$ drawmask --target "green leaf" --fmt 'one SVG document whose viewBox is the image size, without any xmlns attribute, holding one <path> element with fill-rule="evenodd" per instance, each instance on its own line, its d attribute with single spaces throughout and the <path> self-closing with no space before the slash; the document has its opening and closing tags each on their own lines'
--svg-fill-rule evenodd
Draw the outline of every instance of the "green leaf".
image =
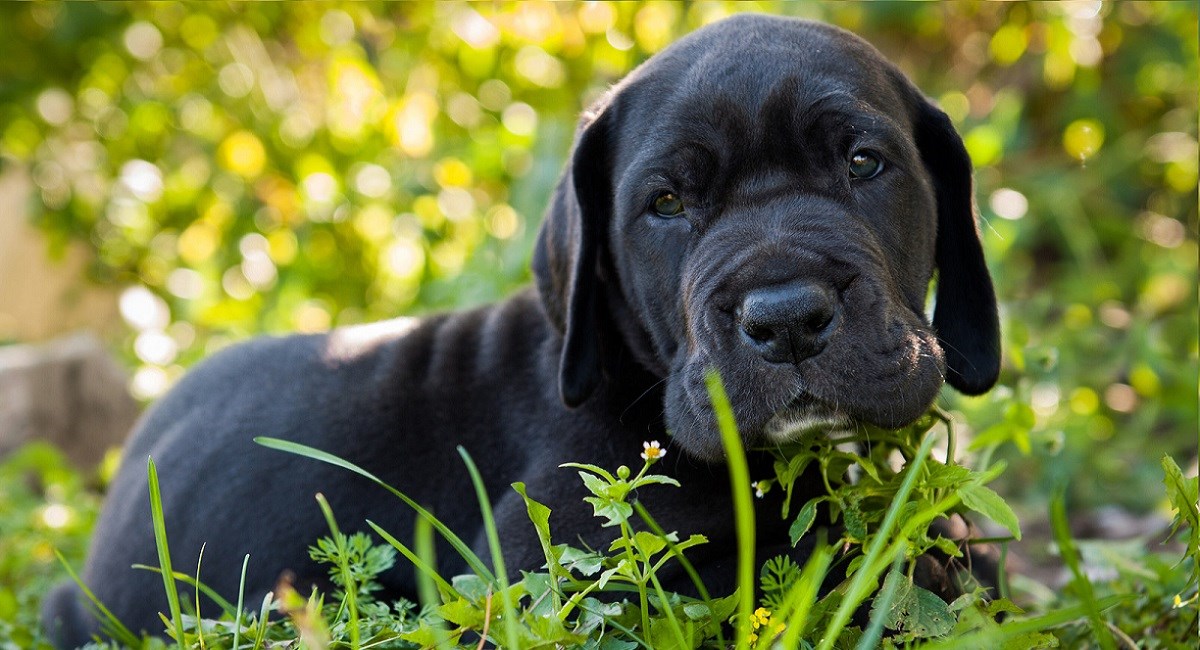
<svg viewBox="0 0 1200 650">
<path fill-rule="evenodd" d="M 459 599 L 436 607 L 438 614 L 445 620 L 457 626 L 481 630 L 484 618 L 483 612 L 473 603 L 465 599 Z"/>
<path fill-rule="evenodd" d="M 533 615 L 522 617 L 523 622 L 528 626 L 528 631 L 532 636 L 529 640 L 528 646 L 563 647 L 578 647 L 586 641 L 585 637 L 568 631 L 556 615 Z"/>
<path fill-rule="evenodd" d="M 724 621 L 733 615 L 739 603 L 739 593 L 736 591 L 728 596 L 711 600 L 707 602 L 713 609 L 713 619 L 719 621 Z"/>
<path fill-rule="evenodd" d="M 962 557 L 962 552 L 957 543 L 952 540 L 940 536 L 933 540 L 934 546 L 941 552 L 950 557 Z"/>
<path fill-rule="evenodd" d="M 966 507 L 987 517 L 1008 530 L 1017 541 L 1021 539 L 1020 525 L 1015 514 L 1005 501 L 995 492 L 982 484 L 974 483 L 962 487 L 959 491 L 959 496 Z"/>
<path fill-rule="evenodd" d="M 918 636 L 925 637 L 943 636 L 949 633 L 953 628 L 955 617 L 946 604 L 938 595 L 918 586 L 913 586 L 913 592 L 916 597 L 916 609 L 907 627 Z"/>
<path fill-rule="evenodd" d="M 417 629 L 400 635 L 401 639 L 417 645 L 423 648 L 435 648 L 452 647 L 459 639 L 461 632 L 453 632 L 444 628 L 441 623 L 435 623 L 428 619 L 421 620 Z"/>
<path fill-rule="evenodd" d="M 662 475 L 652 475 L 645 475 L 630 486 L 631 488 L 635 488 L 652 484 L 662 484 L 671 485 L 676 487 L 680 487 L 680 483 L 676 480 L 668 476 Z"/>
<path fill-rule="evenodd" d="M 803 536 L 809 531 L 815 520 L 817 504 L 826 500 L 823 496 L 818 498 L 810 499 L 801 509 L 789 530 L 789 536 L 793 547 L 795 547 Z"/>
<path fill-rule="evenodd" d="M 782 517 L 786 518 L 790 510 L 790 505 L 796 481 L 816 456 L 811 451 L 803 450 L 788 458 L 787 462 L 777 461 L 773 464 L 778 482 L 785 488 L 785 496 L 782 508 Z"/>
<path fill-rule="evenodd" d="M 881 478 L 876 464 L 870 459 L 859 455 L 853 454 L 852 456 L 857 464 L 859 465 L 865 474 L 877 483 L 881 483 L 885 482 Z"/>
<path fill-rule="evenodd" d="M 620 575 L 628 577 L 629 573 L 629 563 L 627 559 L 621 559 L 616 566 L 601 573 L 596 582 L 597 588 L 604 589 L 608 582 L 615 576 Z"/>
<path fill-rule="evenodd" d="M 961 465 L 930 462 L 927 466 L 928 474 L 923 480 L 923 486 L 927 488 L 955 488 L 973 479 L 977 475 L 969 469 Z"/>
<path fill-rule="evenodd" d="M 667 541 L 652 532 L 644 531 L 640 531 L 634 534 L 633 541 L 634 545 L 639 551 L 642 556 L 647 559 L 660 552 L 667 547 Z M 678 540 L 671 534 L 670 541 L 674 542 Z"/>
<path fill-rule="evenodd" d="M 627 521 L 633 512 L 632 506 L 627 503 L 604 497 L 584 497 L 585 501 L 592 504 L 595 516 L 607 520 L 601 525 L 606 527 L 619 525 Z"/>
<path fill-rule="evenodd" d="M 669 619 L 656 617 L 650 619 L 650 627 L 646 636 L 648 645 L 656 650 L 690 650 L 696 647 L 695 632 L 695 624 L 687 621 L 680 625 Z M 680 637 L 682 633 L 683 638 L 681 643 Z"/>
<path fill-rule="evenodd" d="M 588 597 L 583 599 L 580 607 L 581 611 L 577 624 L 576 633 L 590 635 L 592 631 L 598 629 L 610 619 L 620 616 L 623 610 L 621 603 L 613 602 L 603 602 L 597 599 Z"/>
<path fill-rule="evenodd" d="M 485 601 L 490 585 L 485 579 L 474 574 L 460 574 L 451 578 L 451 582 L 453 589 L 465 599 L 480 605 Z"/>
<path fill-rule="evenodd" d="M 1182 527 L 1189 527 L 1193 533 L 1189 536 L 1188 551 L 1192 557 L 1197 556 L 1197 541 L 1200 537 L 1200 511 L 1197 504 L 1200 499 L 1200 483 L 1197 478 L 1186 478 L 1177 463 L 1169 455 L 1164 455 L 1161 462 L 1164 472 L 1164 482 L 1169 502 L 1176 512 L 1171 531 L 1172 536 Z"/>
<path fill-rule="evenodd" d="M 683 611 L 685 616 L 692 621 L 698 621 L 703 620 L 712 616 L 712 609 L 706 604 L 701 602 L 683 604 Z"/>
<path fill-rule="evenodd" d="M 523 585 L 525 591 L 530 595 L 532 602 L 531 606 L 525 610 L 525 619 L 545 617 L 555 617 L 562 605 L 557 592 L 557 580 L 550 573 L 534 573 L 522 571 L 522 580 L 516 584 Z"/>
<path fill-rule="evenodd" d="M 610 483 L 616 483 L 618 480 L 614 475 L 600 467 L 590 464 L 569 462 L 558 465 L 561 468 L 573 468 L 580 469 L 593 474 L 601 476 Z"/>
<path fill-rule="evenodd" d="M 553 550 L 561 566 L 568 570 L 574 570 L 585 576 L 595 575 L 602 567 L 604 556 L 594 552 L 586 551 L 563 544 L 554 546 Z"/>
<path fill-rule="evenodd" d="M 864 541 L 867 537 L 867 529 L 864 517 L 857 500 L 851 499 L 846 502 L 843 507 L 843 520 L 846 532 L 851 538 L 857 541 Z"/>
<path fill-rule="evenodd" d="M 916 637 L 933 637 L 944 636 L 952 631 L 956 620 L 948 605 L 935 594 L 915 585 L 901 571 L 893 571 L 888 574 L 880 591 L 882 593 L 892 592 L 893 595 L 886 611 L 878 611 L 874 606 L 870 616 L 883 616 L 885 626 L 891 630 L 907 632 Z"/>
<path fill-rule="evenodd" d="M 534 500 L 527 495 L 525 484 L 520 482 L 514 482 L 511 487 L 522 497 L 526 505 L 528 516 L 533 524 L 537 534 L 546 562 L 546 567 L 551 575 L 565 579 L 570 578 L 568 574 L 561 569 L 551 543 L 551 537 L 549 525 L 550 508 L 541 503 Z M 561 600 L 557 592 L 551 592 L 550 597 L 546 599 L 546 604 L 556 610 L 561 607 Z"/>
<path fill-rule="evenodd" d="M 587 490 L 597 497 L 606 498 L 610 498 L 612 484 L 592 474 L 582 471 L 578 472 Z"/>
<path fill-rule="evenodd" d="M 548 550 L 550 542 L 549 518 L 551 513 L 550 508 L 528 496 L 525 484 L 521 482 L 514 482 L 511 487 L 523 498 L 527 508 L 528 515 L 536 530 L 543 547 Z"/>
</svg>

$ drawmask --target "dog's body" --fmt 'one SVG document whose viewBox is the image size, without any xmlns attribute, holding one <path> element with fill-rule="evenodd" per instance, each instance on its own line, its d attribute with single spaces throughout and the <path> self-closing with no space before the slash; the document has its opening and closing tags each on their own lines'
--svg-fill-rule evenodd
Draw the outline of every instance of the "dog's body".
<svg viewBox="0 0 1200 650">
<path fill-rule="evenodd" d="M 645 497 L 664 528 L 710 538 L 688 555 L 704 574 L 720 582 L 734 556 L 731 496 L 703 376 L 710 367 L 720 372 L 747 444 L 783 441 L 795 427 L 815 423 L 902 426 L 926 411 L 944 380 L 971 394 L 989 388 L 999 368 L 995 301 L 973 221 L 969 159 L 948 121 L 869 45 L 841 30 L 820 24 L 742 15 L 689 35 L 630 74 L 582 122 L 572 161 L 553 199 L 533 258 L 538 287 L 496 305 L 464 313 L 336 330 L 326 335 L 257 340 L 222 352 L 193 371 L 146 416 L 132 439 L 96 531 L 83 580 L 130 628 L 158 632 L 165 603 L 158 574 L 128 568 L 135 563 L 156 565 L 144 460 L 157 462 L 175 569 L 191 573 L 204 544 L 200 579 L 228 598 L 236 594 L 242 556 L 249 552 L 248 603 L 272 589 L 281 573 L 291 570 L 300 584 L 324 580 L 305 549 L 328 530 L 312 495 L 325 493 L 343 529 L 361 529 L 368 518 L 403 539 L 411 534 L 414 514 L 383 490 L 343 470 L 255 445 L 254 436 L 284 438 L 322 449 L 365 468 L 427 506 L 486 557 L 480 517 L 455 448 L 461 444 L 482 466 L 510 569 L 535 569 L 545 561 L 521 501 L 508 484 L 523 481 L 532 497 L 551 506 L 556 541 L 584 540 L 599 547 L 611 536 L 579 501 L 585 494 L 574 471 L 557 468 L 565 461 L 637 466 L 642 440 L 670 441 L 668 456 L 655 471 L 673 475 L 684 488 L 656 488 Z M 80 644 L 98 630 L 74 587 L 65 585 L 47 599 L 44 615 L 51 636 L 63 647 Z M 761 500 L 758 537 L 764 557 L 787 546 L 777 500 Z M 392 594 L 414 594 L 412 569 L 394 570 L 382 581 Z M 935 267 L 941 272 L 933 328 L 923 315 L 927 288 Z M 441 569 L 451 575 L 465 568 L 451 553 L 441 552 Z M 752 457 L 766 477 L 768 458 Z"/>
</svg>

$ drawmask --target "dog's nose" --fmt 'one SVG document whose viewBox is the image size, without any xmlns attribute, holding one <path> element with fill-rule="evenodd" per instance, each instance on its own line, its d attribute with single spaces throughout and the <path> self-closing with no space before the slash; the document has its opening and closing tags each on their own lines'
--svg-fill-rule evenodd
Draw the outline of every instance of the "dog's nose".
<svg viewBox="0 0 1200 650">
<path fill-rule="evenodd" d="M 819 353 L 824 347 L 828 336 L 834 328 L 838 309 L 837 295 L 829 288 L 807 282 L 799 281 L 752 290 L 746 295 L 737 314 L 738 325 L 742 339 L 766 360 L 775 363 L 798 363 Z"/>
</svg>

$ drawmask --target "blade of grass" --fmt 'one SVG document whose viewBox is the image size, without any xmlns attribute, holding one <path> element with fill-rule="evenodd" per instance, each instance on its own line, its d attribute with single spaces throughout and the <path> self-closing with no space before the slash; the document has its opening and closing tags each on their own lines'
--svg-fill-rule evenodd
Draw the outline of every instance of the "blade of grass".
<svg viewBox="0 0 1200 650">
<path fill-rule="evenodd" d="M 223 612 L 228 614 L 233 615 L 234 611 L 233 605 L 223 598 L 208 586 L 199 582 L 192 576 L 176 571 L 173 574 L 173 578 L 197 589 L 221 608 Z M 162 570 L 158 567 L 139 564 L 134 564 L 131 568 L 139 570 L 144 570 L 153 572 L 162 575 Z"/>
<path fill-rule="evenodd" d="M 485 485 L 475 464 L 464 447 L 458 445 L 457 450 L 466 465 L 475 489 L 481 512 L 495 573 L 494 582 L 500 591 L 504 614 L 504 628 L 507 647 L 518 648 L 515 607 L 508 589 L 509 585 L 498 533 Z"/>
<path fill-rule="evenodd" d="M 397 539 L 372 521 L 367 519 L 366 523 L 387 542 L 399 551 L 418 571 L 418 583 L 423 579 L 429 581 L 428 592 L 418 584 L 419 599 L 423 605 L 436 605 L 436 595 L 439 590 L 455 597 L 461 597 L 449 582 L 443 579 L 431 563 L 424 560 L 421 552 L 410 549 Z M 420 519 L 415 522 L 414 537 L 421 539 L 423 535 L 421 533 L 422 529 L 429 538 L 429 554 L 432 554 L 432 529 L 426 520 Z M 423 546 L 419 542 L 414 544 L 419 550 Z"/>
<path fill-rule="evenodd" d="M 87 599 L 99 612 L 103 618 L 102 624 L 107 626 L 105 633 L 123 646 L 134 647 L 140 647 L 141 641 L 138 636 L 134 634 L 108 609 L 79 577 L 59 550 L 55 548 L 54 552 L 60 563 L 76 586 L 80 589 Z"/>
<path fill-rule="evenodd" d="M 443 599 L 451 595 L 458 595 L 457 590 L 443 579 L 436 569 L 437 564 L 435 542 L 432 525 L 426 520 L 418 518 L 414 523 L 413 539 L 416 566 L 419 568 L 423 566 L 429 570 L 417 573 L 417 582 L 419 601 L 425 608 L 433 608 L 440 604 L 438 597 L 440 591 Z"/>
<path fill-rule="evenodd" d="M 264 597 L 263 601 L 260 607 L 259 617 L 257 621 L 257 627 L 255 641 L 252 650 L 258 650 L 262 648 L 265 640 L 266 630 L 269 620 L 268 613 L 273 597 L 273 592 L 268 592 Z"/>
<path fill-rule="evenodd" d="M 363 468 L 326 452 L 299 443 L 266 437 L 256 437 L 253 441 L 265 447 L 298 455 L 346 469 L 368 479 L 387 490 L 400 499 L 421 516 L 430 522 L 433 526 L 463 558 L 475 573 L 492 582 L 496 578 L 476 554 L 455 534 L 431 513 L 399 490 L 391 486 Z"/>
<path fill-rule="evenodd" d="M 155 465 L 152 458 L 148 458 L 148 479 L 151 509 L 155 539 L 165 591 L 171 613 L 171 617 L 176 635 L 176 644 L 181 650 L 184 646 L 184 637 L 183 624 L 178 593 L 172 569 L 161 499 L 161 493 Z"/>
<path fill-rule="evenodd" d="M 413 548 L 410 552 L 415 555 L 411 559 L 419 570 L 416 575 L 418 599 L 423 611 L 432 612 L 443 602 L 462 597 L 453 586 L 445 582 L 437 572 L 434 531 L 432 525 L 427 519 L 418 518 L 414 521 L 413 536 Z M 435 624 L 431 629 L 435 638 L 433 648 L 453 647 L 451 629 Z M 377 526 L 368 522 L 378 532 L 384 535 L 386 539 L 394 539 Z M 399 551 L 404 545 L 397 541 Z M 441 592 L 442 599 L 439 599 L 439 588 Z M 420 570 L 421 566 L 429 570 Z"/>
<path fill-rule="evenodd" d="M 350 639 L 351 650 L 358 650 L 360 643 L 360 633 L 358 621 L 357 598 L 357 587 L 352 575 L 347 554 L 345 537 L 341 534 L 328 501 L 323 494 L 317 493 L 316 499 L 330 529 L 335 544 L 338 550 L 338 566 L 342 579 L 346 605 L 348 610 Z"/>
<path fill-rule="evenodd" d="M 206 543 L 202 543 L 200 551 L 198 556 L 196 568 L 194 589 L 195 607 L 195 615 L 197 635 L 197 639 L 200 650 L 206 650 L 205 640 L 200 622 L 202 620 L 200 596 L 200 585 L 202 584 L 200 580 L 200 570 L 202 563 L 204 552 L 206 548 Z"/>
<path fill-rule="evenodd" d="M 822 585 L 834 556 L 834 549 L 825 543 L 824 532 L 822 529 L 816 546 L 798 577 L 796 584 L 789 592 L 781 610 L 781 618 L 788 623 L 782 642 L 782 647 L 791 650 L 799 647 L 802 636 L 807 631 L 809 614 L 818 597 Z"/>
<path fill-rule="evenodd" d="M 232 646 L 232 650 L 239 650 L 245 589 L 245 582 L 250 554 L 245 554 L 240 575 L 238 596 L 236 610 L 234 618 L 235 625 Z"/>
<path fill-rule="evenodd" d="M 999 599 L 1010 599 L 1010 589 L 1008 579 L 1007 571 L 1001 569 L 998 573 L 997 588 Z M 1009 548 L 1008 540 L 1000 543 L 1000 556 L 998 562 L 998 567 L 1004 567 L 1008 566 L 1007 559 Z"/>
<path fill-rule="evenodd" d="M 1050 502 L 1050 517 L 1054 536 L 1061 556 L 1073 575 L 1072 583 L 1090 620 L 1093 634 L 1103 650 L 1116 650 L 1116 644 L 1097 604 L 1091 582 L 1081 568 L 1078 554 L 1071 537 L 1065 509 L 1065 489 L 1060 486 L 1054 493 Z"/>
<path fill-rule="evenodd" d="M 906 474 L 879 528 L 875 533 L 861 566 L 855 573 L 845 596 L 827 627 L 817 650 L 829 650 L 835 643 L 856 609 L 868 596 L 874 583 L 887 564 L 879 562 L 885 557 L 885 548 L 895 526 L 901 510 L 906 502 L 934 442 L 935 434 L 931 432 L 926 434 L 916 455 L 905 470 Z"/>
<path fill-rule="evenodd" d="M 736 649 L 742 650 L 748 647 L 754 596 L 755 535 L 753 505 L 751 498 L 749 470 L 745 454 L 728 398 L 719 375 L 711 369 L 705 379 L 726 454 L 733 498 L 736 536 L 738 545 L 737 566 L 738 603 L 737 610 Z"/>
<path fill-rule="evenodd" d="M 895 598 L 899 583 L 895 581 L 890 584 L 885 579 L 885 587 L 876 597 L 877 602 L 873 605 L 874 613 L 867 627 L 856 646 L 856 650 L 870 650 L 878 646 L 881 639 L 885 618 Z M 903 545 L 892 563 L 890 574 L 900 574 L 904 558 Z"/>
</svg>

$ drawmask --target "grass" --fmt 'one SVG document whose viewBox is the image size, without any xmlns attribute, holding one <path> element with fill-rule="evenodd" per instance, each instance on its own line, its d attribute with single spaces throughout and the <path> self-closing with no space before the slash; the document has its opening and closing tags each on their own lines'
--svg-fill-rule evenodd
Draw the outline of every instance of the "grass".
<svg viewBox="0 0 1200 650">
<path fill-rule="evenodd" d="M 793 543 L 812 535 L 815 549 L 802 567 L 784 556 L 754 567 L 752 497 L 743 452 L 719 380 L 709 381 L 728 455 L 739 543 L 738 590 L 732 594 L 709 594 L 686 559 L 687 550 L 708 541 L 687 531 L 663 531 L 636 498 L 638 487 L 650 484 L 681 485 L 652 471 L 657 458 L 651 454 L 638 472 L 572 463 L 590 493 L 588 506 L 620 535 L 608 549 L 578 549 L 554 539 L 547 509 L 513 485 L 524 498 L 548 565 L 510 584 L 480 474 L 465 449 L 460 452 L 477 489 L 490 547 L 490 563 L 475 555 L 452 531 L 407 496 L 354 465 L 316 449 L 279 440 L 259 439 L 264 446 L 334 465 L 374 480 L 415 511 L 427 532 L 411 548 L 372 522 L 377 538 L 342 534 L 329 504 L 317 497 L 331 532 L 310 550 L 314 559 L 328 566 L 335 590 L 303 596 L 287 589 L 267 598 L 256 613 L 247 613 L 242 593 L 204 620 L 183 613 L 195 610 L 180 582 L 203 591 L 202 577 L 174 573 L 154 462 L 147 465 L 161 576 L 171 611 L 163 617 L 166 634 L 179 648 L 261 648 L 298 642 L 309 648 L 653 648 L 822 648 L 923 647 L 927 648 L 1128 647 L 1133 638 L 1149 649 L 1193 647 L 1198 607 L 1196 479 L 1187 479 L 1170 458 L 1163 459 L 1165 495 L 1178 511 L 1174 533 L 1189 550 L 1181 557 L 1147 553 L 1124 558 L 1114 579 L 1097 583 L 1081 568 L 1081 553 L 1095 550 L 1070 538 L 1061 494 L 1051 502 L 1056 543 L 1073 579 L 1056 599 L 1027 612 L 1006 598 L 987 599 L 972 589 L 949 604 L 911 582 L 915 558 L 935 548 L 951 554 L 957 550 L 929 533 L 929 523 L 946 514 L 983 515 L 1020 534 L 1008 506 L 985 485 L 1003 470 L 1001 465 L 975 470 L 933 459 L 929 453 L 937 436 L 955 435 L 938 413 L 901 432 L 862 431 L 874 445 L 861 455 L 844 451 L 846 439 L 809 431 L 777 458 L 776 476 L 757 487 L 787 491 L 807 467 L 820 467 L 826 493 L 782 515 L 793 518 Z M 416 566 L 424 581 L 421 603 L 379 601 L 374 578 L 397 562 L 397 555 Z M 56 572 L 74 576 L 88 525 L 52 542 L 63 547 L 61 568 L 25 582 L 11 598 L 29 606 Z M 31 614 L 5 611 L 0 598 L 0 647 L 46 648 Z M 431 556 L 433 534 L 446 539 L 473 569 L 470 575 L 449 577 L 437 575 Z M 698 584 L 699 598 L 666 592 L 656 575 L 669 563 L 681 563 Z M 137 639 L 96 601 L 112 639 L 106 647 L 160 648 L 161 640 Z M 11 476 L 35 457 L 45 467 L 62 463 L 51 451 L 35 448 L 0 465 L 0 477 Z M 840 530 L 813 529 L 810 520 L 818 507 L 840 522 Z M 95 498 L 72 477 L 79 492 L 72 497 L 94 509 Z M 13 502 L 28 514 L 37 500 L 32 492 Z M 907 459 L 897 471 L 886 461 L 894 451 Z M 865 627 L 852 623 L 853 614 L 870 610 Z M 849 466 L 858 466 L 858 481 L 847 479 Z M 0 544 L 20 543 L 19 534 Z"/>
</svg>

